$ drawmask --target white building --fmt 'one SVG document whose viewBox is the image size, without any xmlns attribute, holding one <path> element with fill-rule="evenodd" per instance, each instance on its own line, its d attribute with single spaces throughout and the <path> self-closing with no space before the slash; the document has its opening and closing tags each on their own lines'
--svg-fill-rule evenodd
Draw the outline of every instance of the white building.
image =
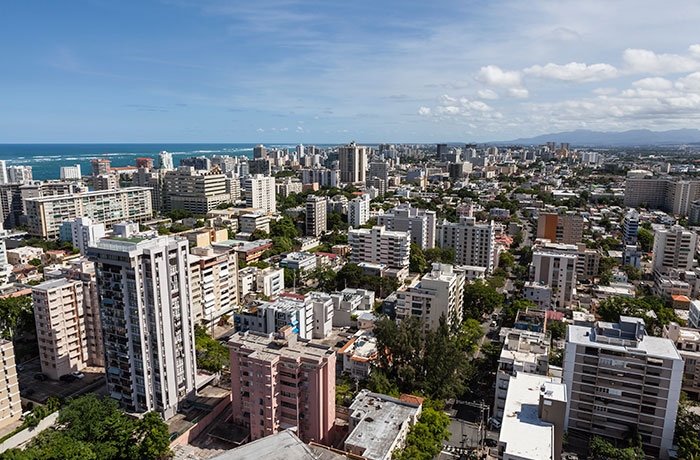
<svg viewBox="0 0 700 460">
<path fill-rule="evenodd" d="M 310 302 L 313 313 L 313 322 L 312 337 L 315 339 L 322 339 L 328 337 L 332 331 L 332 325 L 334 313 L 334 306 L 332 298 L 329 294 L 322 292 L 311 292 L 307 294 L 307 301 Z"/>
<path fill-rule="evenodd" d="M 256 274 L 256 291 L 259 292 L 268 297 L 272 297 L 280 295 L 284 289 L 284 269 L 280 268 L 269 267 L 262 270 L 258 270 Z"/>
<path fill-rule="evenodd" d="M 81 169 L 81 165 L 77 164 L 73 166 L 64 166 L 60 168 L 60 179 L 71 180 L 78 180 L 82 178 Z"/>
<path fill-rule="evenodd" d="M 107 389 L 112 398 L 118 400 L 121 407 L 128 412 L 141 413 L 154 410 L 160 412 L 166 420 L 175 415 L 180 402 L 195 391 L 196 364 L 192 310 L 188 246 L 187 239 L 164 237 L 140 240 L 136 237 L 130 241 L 103 239 L 89 249 L 89 255 L 98 265 L 98 286 L 104 342 Z"/>
<path fill-rule="evenodd" d="M 12 341 L 3 339 L 0 339 L 0 357 L 2 359 L 0 367 L 0 378 L 4 383 L 0 388 L 0 426 L 6 426 L 19 419 L 22 413 L 22 405 L 17 374 L 14 349 Z"/>
<path fill-rule="evenodd" d="M 333 322 L 333 327 L 347 327 L 352 326 L 355 318 L 364 312 L 371 311 L 374 305 L 375 293 L 371 290 L 349 288 L 345 288 L 343 291 L 331 293 L 331 297 L 334 309 Z"/>
<path fill-rule="evenodd" d="M 690 270 L 693 266 L 695 253 L 697 249 L 698 237 L 696 233 L 688 230 L 680 226 L 674 226 L 669 229 L 665 229 L 657 230 L 654 235 L 654 240 L 652 264 L 655 273 L 664 273 L 671 269 Z"/>
<path fill-rule="evenodd" d="M 552 287 L 548 285 L 534 282 L 526 282 L 523 291 L 523 297 L 528 300 L 534 302 L 539 309 L 550 310 L 552 309 Z"/>
<path fill-rule="evenodd" d="M 245 179 L 244 186 L 246 206 L 250 208 L 261 208 L 270 213 L 276 213 L 275 181 L 274 177 L 270 177 L 259 174 L 255 175 Z"/>
<path fill-rule="evenodd" d="M 576 267 L 578 258 L 576 245 L 551 244 L 544 247 L 535 247 L 533 251 L 531 269 L 533 273 L 532 280 L 538 284 L 546 285 L 552 288 L 552 306 L 556 309 L 570 305 L 576 292 Z"/>
<path fill-rule="evenodd" d="M 365 224 L 369 220 L 370 204 L 370 200 L 369 195 L 365 194 L 354 198 L 348 202 L 348 224 L 350 227 L 357 228 Z"/>
<path fill-rule="evenodd" d="M 364 379 L 368 377 L 371 371 L 373 363 L 378 359 L 377 343 L 376 339 L 371 332 L 360 330 L 337 352 L 342 361 L 343 373 L 353 378 Z"/>
<path fill-rule="evenodd" d="M 348 231 L 348 242 L 352 250 L 350 257 L 350 262 L 357 264 L 364 262 L 383 264 L 393 268 L 405 268 L 409 266 L 410 248 L 410 237 L 408 232 L 392 231 L 388 231 L 382 226 L 375 226 L 371 229 L 354 229 Z"/>
<path fill-rule="evenodd" d="M 72 242 L 73 246 L 79 249 L 81 255 L 85 255 L 88 247 L 93 245 L 106 235 L 104 223 L 93 222 L 92 218 L 86 217 L 79 217 L 69 221 L 71 230 Z"/>
<path fill-rule="evenodd" d="M 453 223 L 443 220 L 438 226 L 438 235 L 437 240 L 441 249 L 455 249 L 455 264 L 485 267 L 488 273 L 493 271 L 495 264 L 495 233 L 493 221 L 487 224 L 477 224 L 475 218 L 469 217 L 461 217 L 459 223 Z"/>
<path fill-rule="evenodd" d="M 409 204 L 403 204 L 377 217 L 377 221 L 378 225 L 384 225 L 388 230 L 405 231 L 411 233 L 411 242 L 416 244 L 423 250 L 435 247 L 436 231 L 436 215 L 435 211 L 415 208 L 411 208 Z"/>
<path fill-rule="evenodd" d="M 158 157 L 158 161 L 159 169 L 167 170 L 171 170 L 175 169 L 172 154 L 166 151 L 161 151 Z"/>
<path fill-rule="evenodd" d="M 315 254 L 302 252 L 289 252 L 280 259 L 279 265 L 282 267 L 301 272 L 299 275 L 300 276 L 304 273 L 315 269 L 317 265 L 317 258 Z"/>
</svg>

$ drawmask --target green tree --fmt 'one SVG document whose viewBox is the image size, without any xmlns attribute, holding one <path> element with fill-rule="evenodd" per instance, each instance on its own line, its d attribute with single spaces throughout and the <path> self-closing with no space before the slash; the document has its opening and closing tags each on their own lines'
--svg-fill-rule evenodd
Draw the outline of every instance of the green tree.
<svg viewBox="0 0 700 460">
<path fill-rule="evenodd" d="M 442 442 L 450 438 L 450 432 L 447 430 L 450 423 L 449 417 L 442 411 L 427 407 L 423 409 L 418 423 L 411 428 L 407 437 L 406 446 L 403 450 L 398 450 L 392 453 L 392 458 L 399 460 L 430 460 L 438 455 L 442 449 Z"/>
<path fill-rule="evenodd" d="M 451 333 L 444 314 L 440 319 L 440 323 L 437 329 L 428 329 L 425 333 L 425 339 L 422 368 L 424 375 L 424 380 L 421 388 L 433 398 L 442 400 L 457 397 L 465 391 L 464 371 L 468 365 L 468 358 L 466 353 L 459 348 L 459 343 Z"/>
<path fill-rule="evenodd" d="M 288 216 L 284 216 L 283 218 L 277 221 L 272 221 L 270 224 L 270 236 L 274 242 L 274 237 L 287 237 L 290 241 L 298 237 L 299 233 L 293 220 Z"/>
<path fill-rule="evenodd" d="M 15 337 L 19 331 L 30 330 L 34 323 L 34 317 L 31 297 L 28 295 L 0 298 L 0 330 L 3 336 L 10 339 Z"/>
<path fill-rule="evenodd" d="M 560 340 L 564 338 L 566 334 L 566 328 L 567 326 L 565 322 L 561 321 L 547 321 L 547 331 L 549 331 L 553 340 Z"/>
<path fill-rule="evenodd" d="M 503 310 L 503 321 L 504 325 L 513 325 L 519 311 L 523 311 L 532 308 L 536 308 L 536 304 L 528 299 L 515 299 L 509 305 L 504 306 Z"/>
<path fill-rule="evenodd" d="M 641 269 L 635 267 L 635 266 L 628 264 L 621 266 L 620 269 L 624 272 L 625 272 L 627 276 L 629 281 L 641 280 L 642 278 L 642 273 Z"/>
<path fill-rule="evenodd" d="M 499 262 L 498 266 L 502 269 L 507 270 L 511 269 L 514 265 L 515 261 L 514 255 L 509 252 L 504 252 L 499 255 Z"/>
<path fill-rule="evenodd" d="M 364 279 L 362 268 L 356 264 L 350 263 L 346 263 L 339 271 L 336 278 L 336 286 L 339 291 L 347 287 L 360 287 Z"/>
<path fill-rule="evenodd" d="M 195 344 L 198 368 L 207 370 L 211 372 L 219 372 L 229 364 L 230 360 L 228 348 L 217 341 L 210 337 L 206 329 L 197 325 L 195 329 Z"/>
<path fill-rule="evenodd" d="M 673 310 L 665 305 L 658 297 L 650 296 L 639 298 L 611 297 L 601 302 L 595 311 L 603 321 L 614 322 L 618 322 L 621 315 L 644 318 L 645 328 L 652 335 L 660 336 L 663 327 L 673 321 L 678 323 L 682 323 Z"/>
<path fill-rule="evenodd" d="M 648 252 L 652 251 L 653 247 L 654 239 L 654 234 L 651 230 L 644 227 L 638 228 L 637 238 L 643 251 Z"/>
<path fill-rule="evenodd" d="M 263 230 L 259 229 L 255 229 L 252 233 L 250 237 L 250 241 L 253 241 L 261 239 L 267 239 L 269 236 L 269 234 Z"/>
<path fill-rule="evenodd" d="M 411 243 L 410 246 L 409 271 L 413 273 L 424 273 L 426 269 L 426 261 L 420 246 L 414 243 Z"/>
<path fill-rule="evenodd" d="M 130 458 L 137 458 L 147 460 L 157 460 L 171 457 L 171 453 L 169 447 L 170 442 L 168 426 L 163 421 L 160 415 L 155 412 L 147 412 L 142 419 L 136 422 L 135 438 L 136 446 L 132 451 Z"/>
<path fill-rule="evenodd" d="M 503 295 L 498 292 L 495 288 L 485 283 L 481 280 L 477 279 L 471 284 L 465 286 L 464 293 L 464 305 L 463 312 L 465 320 L 471 318 L 479 320 L 485 315 L 491 313 L 503 305 Z"/>
</svg>

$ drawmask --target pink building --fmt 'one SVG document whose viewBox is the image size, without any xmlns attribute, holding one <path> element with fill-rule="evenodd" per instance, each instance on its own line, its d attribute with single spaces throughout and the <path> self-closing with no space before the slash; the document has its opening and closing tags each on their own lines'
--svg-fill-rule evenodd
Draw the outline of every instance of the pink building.
<svg viewBox="0 0 700 460">
<path fill-rule="evenodd" d="M 250 331 L 234 335 L 228 343 L 231 358 L 232 410 L 234 423 L 249 428 L 251 441 L 270 435 L 291 427 L 297 427 L 299 437 L 305 442 L 327 443 L 335 418 L 335 381 L 336 353 L 329 347 L 313 344 L 306 340 L 298 339 L 288 326 L 274 334 L 263 334 Z"/>
</svg>

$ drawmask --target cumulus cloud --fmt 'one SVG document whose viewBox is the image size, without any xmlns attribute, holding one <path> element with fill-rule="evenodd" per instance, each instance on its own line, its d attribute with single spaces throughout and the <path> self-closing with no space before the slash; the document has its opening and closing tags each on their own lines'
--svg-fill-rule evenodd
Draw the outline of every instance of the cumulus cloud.
<svg viewBox="0 0 700 460">
<path fill-rule="evenodd" d="M 700 70 L 700 60 L 693 57 L 682 56 L 677 54 L 658 54 L 651 50 L 639 49 L 626 49 L 623 54 L 623 59 L 627 66 L 628 71 L 634 73 L 650 73 L 659 75 L 688 72 L 692 72 Z M 690 47 L 690 51 L 694 53 L 698 48 L 697 44 Z"/>
<path fill-rule="evenodd" d="M 488 65 L 481 68 L 476 76 L 476 80 L 489 86 L 504 87 L 519 87 L 521 84 L 521 76 L 519 71 L 505 71 L 494 65 Z"/>
<path fill-rule="evenodd" d="M 517 98 L 526 98 L 529 96 L 529 92 L 527 89 L 523 88 L 511 88 L 508 90 L 508 94 L 510 97 Z"/>
<path fill-rule="evenodd" d="M 673 83 L 669 80 L 664 78 L 658 77 L 652 77 L 639 80 L 632 83 L 635 87 L 640 89 L 654 91 L 668 90 L 673 88 Z"/>
<path fill-rule="evenodd" d="M 497 99 L 499 98 L 498 94 L 494 91 L 490 89 L 484 89 L 477 91 L 477 94 L 480 99 L 493 100 Z"/>
<path fill-rule="evenodd" d="M 700 93 L 700 72 L 695 72 L 679 79 L 675 84 L 675 86 L 678 90 L 694 93 Z"/>
<path fill-rule="evenodd" d="M 431 113 L 432 112 L 430 108 L 429 107 L 421 106 L 418 111 L 418 114 L 422 116 L 429 116 Z"/>
<path fill-rule="evenodd" d="M 572 62 L 567 64 L 561 65 L 549 63 L 544 66 L 536 65 L 527 68 L 523 70 L 524 73 L 535 77 L 557 79 L 555 80 L 582 82 L 596 81 L 608 79 L 616 77 L 618 73 L 617 69 L 610 64 L 600 63 L 589 65 L 584 63 Z"/>
</svg>

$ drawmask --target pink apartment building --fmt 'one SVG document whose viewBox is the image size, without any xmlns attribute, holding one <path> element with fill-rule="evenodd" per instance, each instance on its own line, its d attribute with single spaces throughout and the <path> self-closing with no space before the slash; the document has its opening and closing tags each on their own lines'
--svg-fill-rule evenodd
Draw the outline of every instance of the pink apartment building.
<svg viewBox="0 0 700 460">
<path fill-rule="evenodd" d="M 305 442 L 326 443 L 335 420 L 335 383 L 336 353 L 329 347 L 313 344 L 296 336 L 288 326 L 274 334 L 264 334 L 250 331 L 234 335 L 228 343 L 231 358 L 232 406 L 234 423 L 249 428 L 251 441 L 270 435 L 291 427 L 297 427 L 299 437 Z"/>
</svg>

